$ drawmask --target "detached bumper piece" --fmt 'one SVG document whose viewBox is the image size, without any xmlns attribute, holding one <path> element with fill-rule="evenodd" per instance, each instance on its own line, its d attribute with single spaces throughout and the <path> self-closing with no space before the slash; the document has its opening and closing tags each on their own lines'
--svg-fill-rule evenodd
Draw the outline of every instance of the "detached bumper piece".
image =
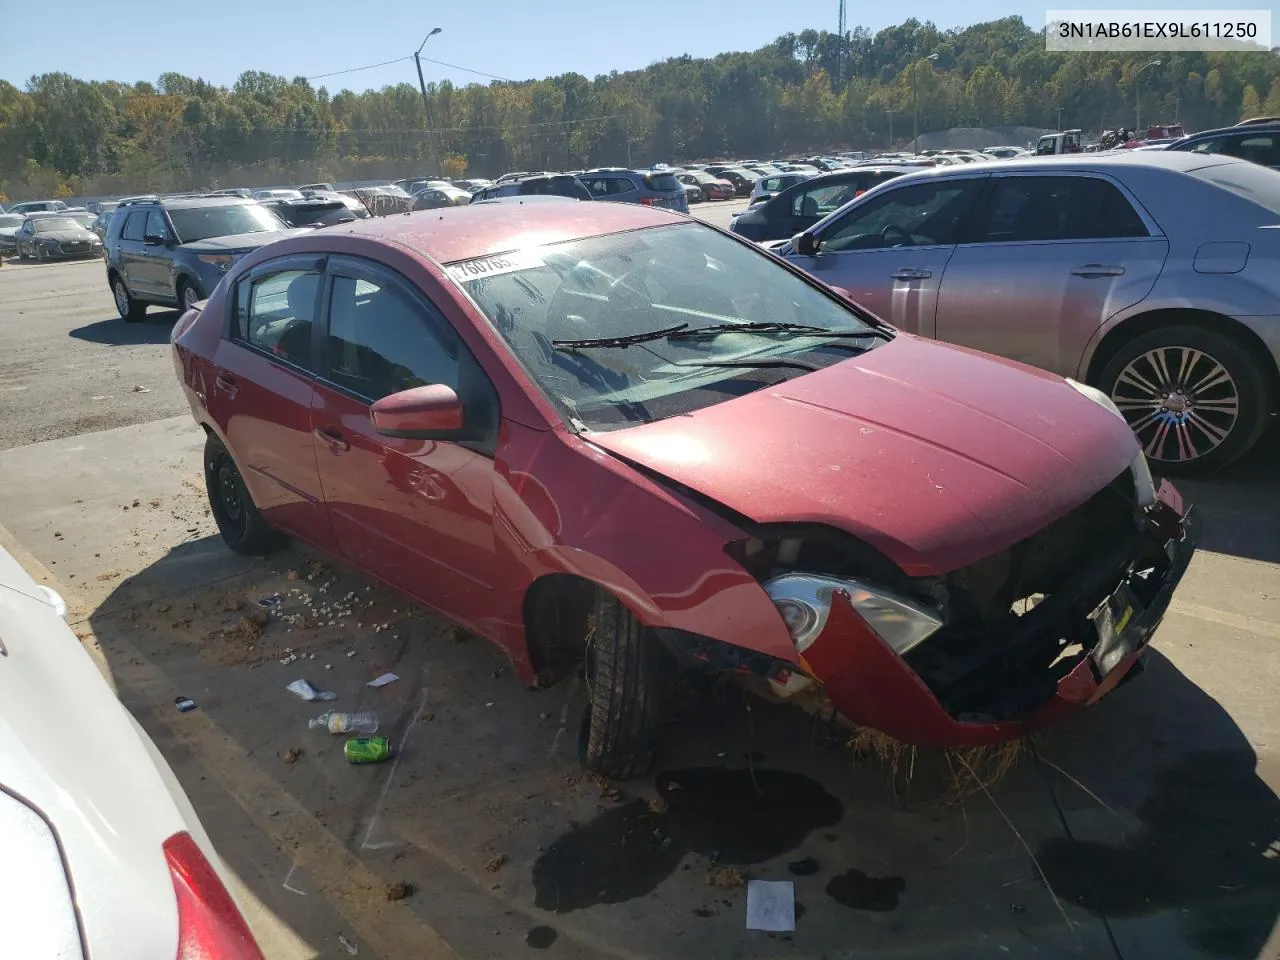
<svg viewBox="0 0 1280 960">
<path fill-rule="evenodd" d="M 949 626 L 904 657 L 897 656 L 857 615 L 844 595 L 836 595 L 825 630 L 804 654 L 804 667 L 821 682 L 834 707 L 852 723 L 873 728 L 909 744 L 941 747 L 983 745 L 1014 739 L 1094 703 L 1139 670 L 1140 660 L 1195 550 L 1194 525 L 1177 491 L 1165 481 L 1140 528 L 1099 545 L 1082 565 L 1023 613 L 1011 613 L 984 625 L 985 633 L 975 634 L 972 624 L 948 637 Z"/>
</svg>

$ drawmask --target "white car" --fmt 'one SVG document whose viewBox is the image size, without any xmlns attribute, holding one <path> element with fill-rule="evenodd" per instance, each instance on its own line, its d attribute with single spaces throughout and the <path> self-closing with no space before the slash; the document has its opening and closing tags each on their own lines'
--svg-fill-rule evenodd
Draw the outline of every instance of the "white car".
<svg viewBox="0 0 1280 960">
<path fill-rule="evenodd" d="M 221 864 L 180 785 L 150 738 L 123 707 L 63 618 L 66 607 L 55 592 L 36 583 L 7 552 L 0 548 L 0 924 L 5 956 L 30 960 L 262 960 L 262 954 L 220 876 Z"/>
</svg>

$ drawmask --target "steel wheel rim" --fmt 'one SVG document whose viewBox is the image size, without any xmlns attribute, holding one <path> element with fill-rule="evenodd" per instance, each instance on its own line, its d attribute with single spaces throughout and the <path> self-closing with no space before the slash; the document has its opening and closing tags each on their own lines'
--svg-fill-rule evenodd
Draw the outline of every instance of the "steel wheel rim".
<svg viewBox="0 0 1280 960">
<path fill-rule="evenodd" d="M 122 316 L 127 315 L 128 311 L 128 296 L 121 281 L 117 281 L 114 288 L 116 304 L 118 310 Z"/>
<path fill-rule="evenodd" d="M 238 527 L 242 525 L 244 513 L 242 494 L 238 475 L 235 469 L 230 463 L 224 462 L 219 468 L 217 476 L 219 500 L 221 504 L 223 513 L 227 520 Z"/>
<path fill-rule="evenodd" d="M 1239 390 L 1225 365 L 1203 351 L 1183 346 L 1166 346 L 1153 349 L 1135 358 L 1124 367 L 1111 389 L 1111 398 L 1133 430 L 1149 459 L 1160 462 L 1186 463 L 1201 459 L 1219 448 L 1234 431 L 1240 412 Z"/>
</svg>

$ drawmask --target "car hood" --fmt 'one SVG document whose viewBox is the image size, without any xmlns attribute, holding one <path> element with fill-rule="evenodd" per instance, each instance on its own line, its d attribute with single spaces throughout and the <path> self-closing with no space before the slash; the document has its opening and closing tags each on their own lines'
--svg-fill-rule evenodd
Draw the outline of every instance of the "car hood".
<svg viewBox="0 0 1280 960">
<path fill-rule="evenodd" d="M 273 231 L 257 232 L 210 238 L 190 242 L 182 245 L 183 249 L 199 252 L 223 252 L 237 250 L 252 250 L 281 239 L 310 232 L 304 228 L 293 228 Z"/>
<path fill-rule="evenodd" d="M 188 829 L 207 850 L 208 841 L 183 796 L 156 749 L 116 697 L 81 644 L 33 581 L 0 549 L 0 638 L 7 654 L 0 656 L 0 795 L 18 802 L 0 804 L 0 838 L 24 835 L 28 840 L 16 851 L 6 846 L 5 872 L 31 885 L 24 895 L 0 897 L 0 924 L 7 931 L 22 931 L 33 918 L 29 906 L 50 926 L 50 936 L 63 935 L 74 919 L 63 907 L 70 887 L 94 960 L 174 956 L 178 935 L 176 899 L 161 844 L 174 833 Z"/>
<path fill-rule="evenodd" d="M 1140 450 L 1126 423 L 1075 390 L 1060 377 L 973 351 L 898 334 L 894 341 L 826 369 L 685 415 L 639 426 L 586 436 L 591 442 L 636 465 L 666 477 L 758 523 L 809 522 L 842 529 L 872 544 L 912 576 L 939 574 L 963 567 L 1012 545 L 1074 509 L 1123 472 Z"/>
<path fill-rule="evenodd" d="M 62 230 L 36 233 L 35 240 L 50 240 L 61 243 L 66 242 L 80 242 L 96 240 L 97 236 L 85 228 L 84 230 Z"/>
</svg>

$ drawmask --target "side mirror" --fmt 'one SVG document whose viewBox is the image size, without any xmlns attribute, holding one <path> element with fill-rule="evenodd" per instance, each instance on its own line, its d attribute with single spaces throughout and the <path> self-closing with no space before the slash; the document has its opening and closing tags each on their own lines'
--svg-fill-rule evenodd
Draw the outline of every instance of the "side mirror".
<svg viewBox="0 0 1280 960">
<path fill-rule="evenodd" d="M 792 248 L 796 254 L 804 256 L 812 256 L 818 253 L 822 242 L 814 235 L 807 231 L 796 235 L 792 240 Z"/>
<path fill-rule="evenodd" d="M 144 236 L 144 244 L 148 246 L 161 246 L 165 244 L 165 239 L 163 236 L 154 234 L 148 234 Z"/>
<path fill-rule="evenodd" d="M 382 436 L 407 439 L 470 439 L 465 436 L 465 414 L 463 403 L 452 388 L 442 384 L 432 384 L 402 391 L 385 397 L 375 402 L 370 408 L 370 418 L 375 431 Z"/>
</svg>

